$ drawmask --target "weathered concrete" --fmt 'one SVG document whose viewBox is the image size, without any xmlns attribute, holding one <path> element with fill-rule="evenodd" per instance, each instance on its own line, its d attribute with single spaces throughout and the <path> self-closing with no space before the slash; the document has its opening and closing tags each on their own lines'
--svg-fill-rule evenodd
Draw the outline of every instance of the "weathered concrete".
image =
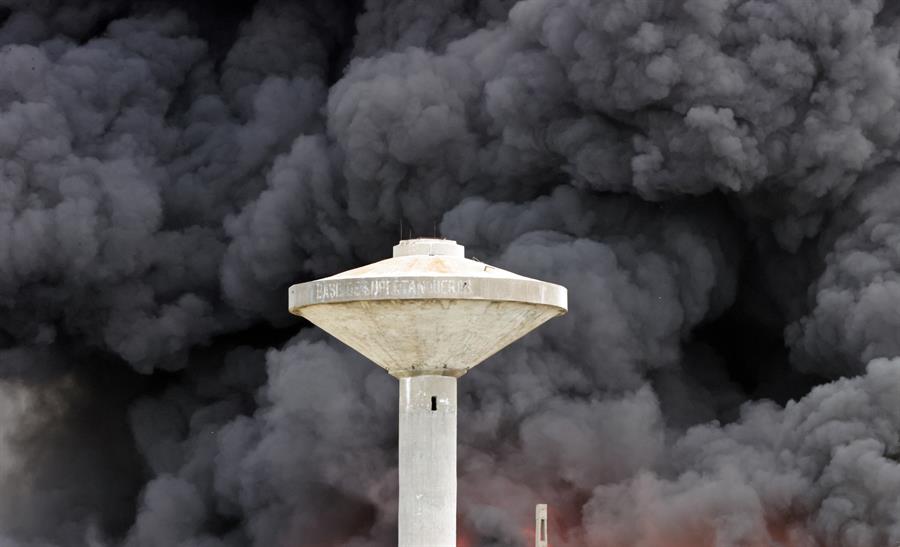
<svg viewBox="0 0 900 547">
<path fill-rule="evenodd" d="M 419 238 L 417 239 L 403 240 L 393 247 L 393 257 L 409 256 L 413 255 L 440 256 L 451 256 L 460 258 L 464 258 L 464 247 L 452 240 L 429 238 Z"/>
<path fill-rule="evenodd" d="M 498 351 L 550 319 L 567 312 L 567 292 L 565 287 L 517 275 L 464 257 L 464 248 L 450 240 L 418 239 L 400 242 L 394 249 L 394 257 L 326 278 L 292 286 L 289 293 L 289 308 L 377 363 L 400 380 L 399 433 L 399 547 L 456 547 L 456 454 L 457 378 Z"/>
<path fill-rule="evenodd" d="M 535 511 L 535 547 L 548 547 L 549 541 L 548 516 L 547 504 L 537 504 Z"/>
<path fill-rule="evenodd" d="M 398 377 L 414 374 L 433 374 L 459 376 L 549 319 L 565 313 L 567 306 L 567 290 L 558 285 L 528 278 L 462 257 L 462 246 L 448 240 L 410 240 L 395 246 L 395 257 L 326 278 L 292 286 L 289 293 L 290 312 L 303 316 Z M 414 251 L 447 252 L 443 255 L 405 254 Z"/>
<path fill-rule="evenodd" d="M 399 478 L 398 547 L 456 547 L 456 528 L 457 464 L 456 460 L 457 420 L 457 379 L 444 376 L 420 375 L 400 379 L 399 415 Z"/>
</svg>

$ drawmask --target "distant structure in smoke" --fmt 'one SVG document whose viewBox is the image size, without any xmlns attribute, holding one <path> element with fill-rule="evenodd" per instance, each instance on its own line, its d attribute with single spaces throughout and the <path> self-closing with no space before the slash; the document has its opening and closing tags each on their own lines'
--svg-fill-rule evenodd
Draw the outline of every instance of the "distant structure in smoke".
<svg viewBox="0 0 900 547">
<path fill-rule="evenodd" d="M 549 531 L 547 505 L 545 504 L 537 504 L 535 508 L 535 547 L 548 547 L 549 543 Z"/>
</svg>

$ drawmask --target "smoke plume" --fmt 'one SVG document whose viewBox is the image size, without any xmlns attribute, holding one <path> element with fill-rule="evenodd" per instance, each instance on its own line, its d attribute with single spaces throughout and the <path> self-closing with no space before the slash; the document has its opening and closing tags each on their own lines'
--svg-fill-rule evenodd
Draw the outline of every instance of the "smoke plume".
<svg viewBox="0 0 900 547">
<path fill-rule="evenodd" d="M 357 354 L 286 313 L 287 286 L 386 257 L 399 235 L 454 237 L 480 260 L 569 287 L 571 310 L 469 373 L 460 384 L 460 531 L 471 544 L 486 547 L 526 546 L 534 503 L 549 502 L 554 547 L 885 547 L 900 543 L 900 31 L 900 10 L 883 0 L 532 0 L 178 1 L 170 0 L 0 0 L 0 547 L 383 547 L 396 542 L 396 382 Z"/>
</svg>

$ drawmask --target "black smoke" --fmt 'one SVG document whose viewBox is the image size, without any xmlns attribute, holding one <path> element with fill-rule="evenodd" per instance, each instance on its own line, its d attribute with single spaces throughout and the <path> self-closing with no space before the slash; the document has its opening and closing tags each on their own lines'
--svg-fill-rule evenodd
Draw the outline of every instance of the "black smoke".
<svg viewBox="0 0 900 547">
<path fill-rule="evenodd" d="M 392 545 L 396 532 L 396 382 L 364 359 L 286 312 L 287 286 L 385 257 L 400 234 L 454 237 L 482 261 L 568 286 L 572 310 L 469 373 L 460 384 L 460 531 L 465 540 L 482 547 L 526 545 L 534 503 L 549 502 L 555 547 L 883 547 L 900 543 L 900 12 L 880 0 L 433 0 L 302 1 L 0 0 L 0 547 L 371 547 Z"/>
</svg>

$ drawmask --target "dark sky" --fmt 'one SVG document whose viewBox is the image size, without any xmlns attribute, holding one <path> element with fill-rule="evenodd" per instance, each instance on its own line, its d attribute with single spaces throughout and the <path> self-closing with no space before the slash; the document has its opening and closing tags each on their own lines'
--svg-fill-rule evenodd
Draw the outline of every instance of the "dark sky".
<svg viewBox="0 0 900 547">
<path fill-rule="evenodd" d="M 526 546 L 534 503 L 550 503 L 553 547 L 882 547 L 900 542 L 900 177 L 900 11 L 877 0 L 664 0 L 431 0 L 213 2 L 0 0 L 0 547 L 382 547 L 396 542 L 396 380 L 285 310 L 287 286 L 387 257 L 400 232 L 454 238 L 482 261 L 569 287 L 571 310 L 464 376 L 460 384 L 460 535 L 479 547 Z"/>
</svg>

